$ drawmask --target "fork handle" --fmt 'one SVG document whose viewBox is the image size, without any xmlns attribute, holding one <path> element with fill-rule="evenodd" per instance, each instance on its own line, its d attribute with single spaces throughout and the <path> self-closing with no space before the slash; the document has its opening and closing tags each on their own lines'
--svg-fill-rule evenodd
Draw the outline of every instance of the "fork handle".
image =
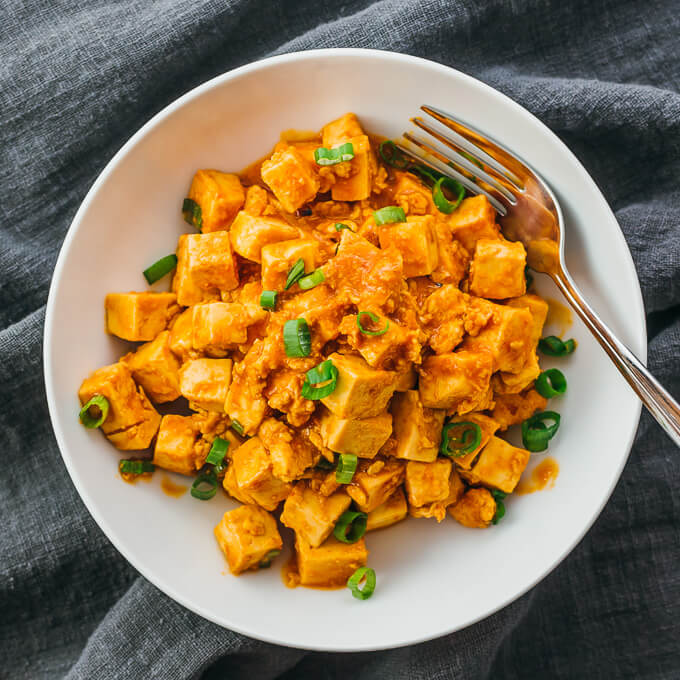
<svg viewBox="0 0 680 680">
<path fill-rule="evenodd" d="M 675 444 L 680 447 L 680 405 L 656 379 L 627 346 L 619 340 L 583 298 L 569 275 L 564 270 L 551 275 L 559 289 L 598 341 L 620 372 L 636 393 L 654 418 L 664 429 Z"/>
</svg>

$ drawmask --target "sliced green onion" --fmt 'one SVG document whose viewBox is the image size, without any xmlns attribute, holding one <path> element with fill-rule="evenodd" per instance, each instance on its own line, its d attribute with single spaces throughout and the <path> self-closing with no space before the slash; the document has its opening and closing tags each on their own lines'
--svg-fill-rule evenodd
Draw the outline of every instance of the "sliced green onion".
<svg viewBox="0 0 680 680">
<path fill-rule="evenodd" d="M 379 146 L 378 151 L 380 156 L 385 163 L 390 166 L 402 170 L 407 168 L 411 161 L 397 146 L 392 140 L 384 140 Z"/>
<path fill-rule="evenodd" d="M 213 465 L 221 465 L 229 447 L 230 443 L 229 441 L 218 437 L 216 437 L 212 444 L 210 451 L 205 462 Z"/>
<path fill-rule="evenodd" d="M 200 231 L 202 230 L 202 211 L 200 205 L 190 198 L 185 198 L 183 202 L 182 209 L 183 216 L 185 221 L 195 227 Z"/>
<path fill-rule="evenodd" d="M 376 575 L 374 569 L 367 567 L 359 567 L 347 581 L 347 587 L 351 590 L 353 597 L 362 600 L 370 599 L 376 587 Z M 359 587 L 361 582 L 365 580 L 363 590 Z"/>
<path fill-rule="evenodd" d="M 480 426 L 476 423 L 468 421 L 462 422 L 450 422 L 445 425 L 442 432 L 440 451 L 443 455 L 456 458 L 470 453 L 477 449 L 481 443 L 482 435 Z"/>
<path fill-rule="evenodd" d="M 496 502 L 496 511 L 492 520 L 492 524 L 495 525 L 504 517 L 505 513 L 505 506 L 503 502 L 507 495 L 506 493 L 495 489 L 491 490 L 491 494 Z"/>
<path fill-rule="evenodd" d="M 526 288 L 529 289 L 533 282 L 534 278 L 530 271 L 528 264 L 525 268 L 525 270 Z"/>
<path fill-rule="evenodd" d="M 217 475 L 211 471 L 199 474 L 193 483 L 190 492 L 193 497 L 202 500 L 209 500 L 214 497 L 217 491 L 218 484 Z"/>
<path fill-rule="evenodd" d="M 351 229 L 351 227 L 346 224 L 342 223 L 335 223 L 334 227 L 336 232 L 343 230 L 348 230 L 354 233 L 355 233 L 353 229 Z"/>
<path fill-rule="evenodd" d="M 90 429 L 97 428 L 101 426 L 107 418 L 110 404 L 107 398 L 102 395 L 94 395 L 81 409 L 79 413 L 79 419 L 84 426 Z M 91 407 L 99 410 L 99 417 L 94 417 L 90 412 Z"/>
<path fill-rule="evenodd" d="M 540 339 L 538 343 L 538 349 L 544 354 L 550 356 L 559 357 L 571 354 L 574 350 L 576 345 L 575 340 L 571 339 L 564 341 L 555 336 L 549 336 Z"/>
<path fill-rule="evenodd" d="M 354 158 L 354 150 L 352 142 L 346 142 L 334 148 L 329 149 L 325 147 L 320 147 L 314 150 L 314 157 L 317 164 L 323 166 L 334 165 L 344 161 L 348 161 Z"/>
<path fill-rule="evenodd" d="M 230 427 L 240 435 L 243 436 L 244 434 L 244 428 L 242 424 L 237 420 L 236 419 L 232 419 Z"/>
<path fill-rule="evenodd" d="M 276 305 L 277 297 L 277 292 L 270 290 L 266 290 L 261 293 L 260 299 L 260 306 L 264 309 L 274 310 Z"/>
<path fill-rule="evenodd" d="M 272 562 L 281 552 L 281 550 L 275 549 L 267 552 L 259 564 L 259 568 L 269 568 Z"/>
<path fill-rule="evenodd" d="M 391 223 L 406 222 L 406 217 L 403 208 L 395 206 L 388 206 L 373 212 L 374 221 L 378 226 Z"/>
<path fill-rule="evenodd" d="M 335 463 L 328 460 L 322 456 L 319 460 L 315 466 L 316 468 L 321 470 L 328 471 L 335 469 L 336 466 Z"/>
<path fill-rule="evenodd" d="M 551 398 L 565 393 L 567 388 L 567 382 L 563 373 L 555 368 L 545 370 L 540 374 L 535 383 L 535 387 L 541 396 L 547 398 Z"/>
<path fill-rule="evenodd" d="M 300 288 L 303 290 L 307 290 L 312 288 L 324 282 L 325 281 L 325 277 L 323 273 L 319 268 L 310 274 L 299 279 L 298 283 Z"/>
<path fill-rule="evenodd" d="M 434 183 L 439 179 L 445 175 L 429 167 L 422 165 L 415 165 L 409 169 L 409 172 L 419 175 L 422 180 L 428 180 Z"/>
<path fill-rule="evenodd" d="M 289 357 L 307 357 L 311 352 L 311 337 L 309 327 L 304 318 L 297 319 L 286 321 L 283 328 L 283 336 L 285 353 Z"/>
<path fill-rule="evenodd" d="M 350 511 L 346 511 L 341 515 L 336 524 L 333 533 L 336 539 L 344 543 L 352 544 L 360 540 L 364 535 L 366 531 L 367 521 L 367 514 L 362 512 Z"/>
<path fill-rule="evenodd" d="M 331 359 L 327 359 L 308 371 L 307 371 L 301 391 L 302 396 L 306 399 L 313 400 L 319 400 L 329 395 L 335 390 L 338 377 L 338 370 L 334 365 Z"/>
<path fill-rule="evenodd" d="M 155 468 L 154 464 L 150 461 L 145 460 L 121 459 L 119 462 L 119 470 L 121 474 L 128 474 L 137 475 L 154 472 Z"/>
<path fill-rule="evenodd" d="M 285 285 L 285 290 L 287 290 L 299 280 L 304 275 L 305 271 L 305 265 L 304 261 L 301 257 L 295 263 L 288 273 Z"/>
<path fill-rule="evenodd" d="M 465 189 L 463 185 L 449 177 L 445 176 L 439 178 L 435 183 L 432 191 L 434 203 L 441 213 L 451 214 L 461 203 L 465 194 Z M 450 202 L 443 193 L 443 187 L 449 189 L 453 194 L 457 194 L 456 202 Z"/>
<path fill-rule="evenodd" d="M 531 452 L 539 452 L 548 449 L 548 442 L 553 438 L 559 427 L 560 423 L 560 415 L 553 411 L 545 411 L 536 414 L 525 420 L 521 426 L 523 444 L 525 448 Z M 552 421 L 551 425 L 547 426 L 544 421 Z"/>
<path fill-rule="evenodd" d="M 356 455 L 352 454 L 340 454 L 336 470 L 336 481 L 341 484 L 348 484 L 351 482 L 356 470 L 358 460 Z"/>
<path fill-rule="evenodd" d="M 372 323 L 379 323 L 379 317 L 375 314 L 369 311 L 360 311 L 357 315 L 357 325 L 359 329 L 364 335 L 373 336 L 379 336 L 385 334 L 389 328 L 390 325 L 389 320 L 386 320 L 386 324 L 384 328 L 380 330 L 376 331 L 372 331 L 365 328 L 362 325 L 361 319 L 362 315 L 368 316 Z"/>
<path fill-rule="evenodd" d="M 476 158 L 469 153 L 465 151 L 459 149 L 459 153 L 468 160 L 479 167 L 479 168 L 484 169 L 484 165 Z"/>
<path fill-rule="evenodd" d="M 143 274 L 149 284 L 153 284 L 174 269 L 177 264 L 177 256 L 174 254 L 170 254 L 160 259 L 143 271 Z"/>
</svg>

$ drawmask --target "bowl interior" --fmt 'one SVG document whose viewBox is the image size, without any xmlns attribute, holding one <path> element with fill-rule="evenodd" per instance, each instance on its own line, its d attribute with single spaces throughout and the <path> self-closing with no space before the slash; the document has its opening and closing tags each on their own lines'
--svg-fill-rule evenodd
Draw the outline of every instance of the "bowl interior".
<svg viewBox="0 0 680 680">
<path fill-rule="evenodd" d="M 115 361 L 128 347 L 104 332 L 103 298 L 110 291 L 146 290 L 142 269 L 176 248 L 177 237 L 187 229 L 179 210 L 194 171 L 205 166 L 236 171 L 265 154 L 287 128 L 314 130 L 346 111 L 356 111 L 367 130 L 389 136 L 399 136 L 421 104 L 429 103 L 456 113 L 518 152 L 545 176 L 561 201 L 567 224 L 567 259 L 570 271 L 588 299 L 636 353 L 645 357 L 645 332 L 640 292 L 632 262 L 617 223 L 594 183 L 564 145 L 529 113 L 499 93 L 460 72 L 418 59 L 389 53 L 358 50 L 331 50 L 290 55 L 256 63 L 212 80 L 165 109 L 131 139 L 100 176 L 76 216 L 61 253 L 50 294 L 45 333 L 45 374 L 51 417 L 65 463 L 87 507 L 112 542 L 141 573 L 171 597 L 210 620 L 256 638 L 299 647 L 334 650 L 365 650 L 408 644 L 462 628 L 509 603 L 547 574 L 571 549 L 598 515 L 623 467 L 639 417 L 639 402 L 578 319 L 568 333 L 578 339 L 578 350 L 569 360 L 556 360 L 569 379 L 568 394 L 552 404 L 562 415 L 562 426 L 549 451 L 561 468 L 554 489 L 510 499 L 503 523 L 487 531 L 468 530 L 452 521 L 414 520 L 368 535 L 369 563 L 379 576 L 376 592 L 371 601 L 357 602 L 347 591 L 287 590 L 280 577 L 281 557 L 271 569 L 232 578 L 213 537 L 212 528 L 233 504 L 221 494 L 209 502 L 163 494 L 160 483 L 163 476 L 188 486 L 182 478 L 158 471 L 151 483 L 124 484 L 117 475 L 118 452 L 98 433 L 85 430 L 77 422 L 77 389 L 82 379 L 97 367 Z M 541 294 L 559 298 L 546 276 L 536 276 Z"/>
</svg>

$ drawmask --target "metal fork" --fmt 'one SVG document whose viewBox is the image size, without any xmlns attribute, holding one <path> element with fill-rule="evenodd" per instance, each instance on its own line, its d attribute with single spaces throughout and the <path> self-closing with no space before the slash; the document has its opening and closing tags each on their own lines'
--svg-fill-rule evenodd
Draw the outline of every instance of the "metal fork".
<svg viewBox="0 0 680 680">
<path fill-rule="evenodd" d="M 427 121 L 418 116 L 411 121 L 427 135 L 405 133 L 397 147 L 410 157 L 458 181 L 471 193 L 485 195 L 496 210 L 503 235 L 510 240 L 522 242 L 527 250 L 527 262 L 532 269 L 549 275 L 650 412 L 676 444 L 680 447 L 680 405 L 658 382 L 626 345 L 619 340 L 584 299 L 567 271 L 564 260 L 564 222 L 559 203 L 547 183 L 520 158 L 487 135 L 458 120 L 450 114 L 432 106 L 421 106 L 429 117 Z"/>
</svg>

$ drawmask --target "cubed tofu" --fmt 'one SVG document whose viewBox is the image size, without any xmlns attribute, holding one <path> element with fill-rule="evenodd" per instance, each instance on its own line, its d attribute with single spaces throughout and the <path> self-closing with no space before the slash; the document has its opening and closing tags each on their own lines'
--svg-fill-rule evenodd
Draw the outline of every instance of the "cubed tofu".
<svg viewBox="0 0 680 680">
<path fill-rule="evenodd" d="M 527 450 L 513 446 L 504 440 L 493 436 L 481 452 L 474 466 L 468 471 L 461 471 L 461 475 L 472 484 L 481 484 L 498 489 L 506 493 L 511 493 L 515 488 L 530 458 L 530 454 Z"/>
<path fill-rule="evenodd" d="M 341 164 L 349 163 L 348 176 L 340 175 L 336 168 L 337 179 L 331 188 L 332 199 L 336 201 L 353 201 L 364 200 L 370 197 L 373 180 L 378 165 L 371 147 L 369 139 L 365 134 L 343 140 L 353 145 L 354 158 Z"/>
<path fill-rule="evenodd" d="M 365 134 L 355 113 L 350 113 L 345 114 L 339 118 L 325 125 L 322 130 L 322 143 L 324 147 L 329 148 L 337 145 L 347 139 Z"/>
<path fill-rule="evenodd" d="M 195 354 L 192 342 L 192 323 L 193 309 L 190 308 L 185 310 L 175 318 L 170 329 L 169 341 L 169 346 L 172 352 L 182 361 Z"/>
<path fill-rule="evenodd" d="M 454 410 L 462 414 L 473 410 L 486 400 L 493 368 L 493 356 L 488 352 L 456 351 L 458 352 L 430 356 L 424 362 L 420 371 L 419 391 L 423 405 L 430 408 Z"/>
<path fill-rule="evenodd" d="M 493 371 L 519 372 L 526 363 L 534 349 L 532 345 L 532 339 L 533 317 L 527 308 L 515 308 L 488 302 L 492 306 L 493 312 L 491 318 L 475 337 L 469 336 L 464 339 L 460 349 L 475 352 L 486 352 L 491 354 L 493 358 Z"/>
<path fill-rule="evenodd" d="M 449 215 L 448 222 L 454 236 L 465 248 L 469 253 L 473 253 L 478 239 L 501 239 L 500 230 L 495 221 L 495 212 L 493 207 L 484 195 L 478 195 L 463 200 L 458 208 Z"/>
<path fill-rule="evenodd" d="M 531 294 L 526 294 L 519 297 L 508 300 L 504 303 L 508 306 L 516 308 L 526 308 L 530 311 L 533 321 L 531 338 L 534 348 L 542 336 L 543 329 L 549 310 L 549 306 L 547 302 L 537 295 Z"/>
<path fill-rule="evenodd" d="M 267 313 L 259 305 L 219 302 L 194 305 L 192 320 L 192 344 L 194 349 L 215 357 L 225 356 L 227 351 L 247 342 L 248 338 L 248 328 L 266 319 Z"/>
<path fill-rule="evenodd" d="M 506 240 L 488 239 L 480 239 L 476 244 L 469 277 L 469 289 L 471 294 L 481 297 L 495 299 L 503 299 L 521 296 L 526 292 L 525 268 L 526 264 L 526 252 L 521 242 L 511 242 Z"/>
<path fill-rule="evenodd" d="M 395 171 L 396 180 L 391 188 L 394 204 L 402 207 L 406 215 L 419 215 L 434 214 L 436 209 L 432 196 L 432 190 L 416 178 L 413 174 L 406 172 Z"/>
<path fill-rule="evenodd" d="M 238 212 L 243 206 L 245 199 L 245 193 L 238 176 L 211 169 L 197 170 L 192 181 L 188 196 L 200 206 L 202 219 L 202 232 L 207 233 L 227 229 Z"/>
<path fill-rule="evenodd" d="M 463 245 L 458 240 L 454 238 L 448 223 L 442 219 L 435 219 L 435 233 L 437 241 L 438 255 L 438 265 L 430 276 L 432 281 L 444 284 L 448 283 L 458 286 L 468 273 L 471 255 Z"/>
<path fill-rule="evenodd" d="M 225 513 L 221 521 L 214 529 L 215 536 L 220 547 L 225 555 L 231 572 L 236 576 L 246 570 L 259 568 L 261 563 L 271 561 L 271 551 L 280 551 L 283 545 L 276 521 L 268 512 L 255 505 L 244 505 L 236 509 Z"/>
<path fill-rule="evenodd" d="M 438 256 L 437 241 L 434 228 L 434 217 L 430 215 L 422 216 L 408 217 L 406 222 L 386 224 L 379 227 L 379 239 L 381 248 L 386 249 L 390 247 L 396 248 L 402 256 L 404 278 L 430 275 L 438 265 Z"/>
<path fill-rule="evenodd" d="M 448 482 L 448 492 L 445 498 L 418 506 L 414 505 L 409 505 L 409 513 L 412 517 L 419 518 L 434 518 L 439 522 L 443 521 L 446 516 L 446 511 L 449 506 L 456 503 L 460 498 L 464 492 L 465 486 L 458 473 L 454 465 L 452 466 Z"/>
<path fill-rule="evenodd" d="M 536 352 L 532 350 L 524 366 L 517 373 L 499 372 L 494 375 L 492 379 L 492 384 L 495 394 L 519 393 L 532 385 L 541 372 L 538 359 Z"/>
<path fill-rule="evenodd" d="M 172 293 L 138 292 L 128 293 L 109 293 L 105 299 L 106 321 L 108 332 L 123 339 L 131 341 L 151 341 L 161 332 L 167 329 L 171 321 L 180 311 L 176 296 Z"/>
<path fill-rule="evenodd" d="M 219 299 L 221 291 L 231 291 L 238 286 L 239 280 L 234 257 L 232 251 L 230 234 L 226 231 L 217 231 L 212 233 L 202 234 L 184 234 L 179 237 L 177 252 L 178 261 L 172 286 L 180 305 L 187 306 Z"/>
<path fill-rule="evenodd" d="M 345 355 L 334 353 L 329 357 L 338 371 L 338 377 L 335 390 L 329 395 L 321 400 L 324 405 L 337 416 L 344 419 L 366 418 L 376 416 L 385 411 L 388 402 L 394 393 L 397 377 L 397 373 L 371 368 L 363 358 L 351 355 Z"/>
<path fill-rule="evenodd" d="M 484 528 L 488 527 L 496 512 L 496 502 L 490 492 L 484 488 L 470 488 L 463 495 L 457 503 L 448 508 L 449 514 L 457 521 L 464 526 L 471 528 Z"/>
<path fill-rule="evenodd" d="M 155 446 L 153 461 L 154 465 L 179 474 L 190 475 L 196 472 L 197 453 L 196 444 L 200 433 L 195 420 L 190 416 L 184 416 L 169 414 L 162 417 Z"/>
<path fill-rule="evenodd" d="M 222 482 L 223 488 L 230 497 L 244 504 L 257 505 L 254 499 L 244 490 L 239 487 L 236 479 L 235 470 L 233 465 L 229 465 L 226 470 Z"/>
<path fill-rule="evenodd" d="M 314 199 L 319 189 L 320 184 L 318 176 L 314 168 L 295 147 L 289 146 L 275 152 L 270 159 L 263 162 L 261 168 L 261 177 L 279 201 L 284 211 L 292 214 L 306 203 Z"/>
<path fill-rule="evenodd" d="M 404 519 L 408 513 L 408 509 L 405 495 L 402 488 L 398 488 L 385 502 L 367 514 L 367 522 L 366 531 L 370 531 L 387 527 L 392 525 Z"/>
<path fill-rule="evenodd" d="M 274 418 L 267 418 L 261 424 L 258 431 L 258 436 L 269 453 L 272 462 L 273 474 L 278 478 L 284 481 L 291 481 L 302 476 L 307 468 L 313 465 L 317 453 L 313 444 L 299 433 L 292 430 L 280 421 Z"/>
<path fill-rule="evenodd" d="M 120 450 L 138 450 L 147 448 L 158 431 L 161 418 L 146 396 L 142 388 L 138 388 L 128 367 L 122 362 L 97 369 L 82 383 L 79 392 L 79 398 L 82 406 L 97 394 L 103 396 L 109 401 L 109 409 L 107 417 L 100 428 L 110 441 Z"/>
<path fill-rule="evenodd" d="M 301 233 L 282 219 L 268 216 L 254 216 L 242 210 L 237 216 L 231 226 L 230 233 L 231 241 L 234 251 L 246 259 L 256 262 L 261 262 L 261 251 L 264 246 L 282 241 L 297 239 Z"/>
<path fill-rule="evenodd" d="M 429 295 L 422 306 L 420 312 L 420 320 L 424 330 L 428 336 L 428 343 L 437 354 L 452 352 L 462 341 L 465 333 L 465 323 L 468 311 L 467 296 L 452 284 L 446 284 Z"/>
<path fill-rule="evenodd" d="M 338 519 L 349 507 L 351 500 L 343 490 L 337 491 L 329 496 L 325 496 L 311 488 L 306 481 L 296 483 L 291 494 L 286 498 L 281 516 L 281 522 L 286 526 L 294 530 L 297 536 L 312 547 L 318 547 L 332 532 Z"/>
<path fill-rule="evenodd" d="M 427 408 L 423 406 L 418 390 L 409 390 L 395 394 L 391 404 L 391 410 L 394 426 L 394 436 L 397 442 L 397 447 L 394 455 L 398 458 L 413 461 L 432 462 L 437 458 L 445 415 L 445 411 Z"/>
<path fill-rule="evenodd" d="M 270 511 L 275 510 L 279 503 L 287 497 L 292 490 L 291 485 L 274 477 L 271 458 L 259 438 L 255 436 L 249 439 L 233 452 L 232 462 L 238 487 L 246 492 L 257 504 Z"/>
<path fill-rule="evenodd" d="M 404 480 L 404 462 L 389 458 L 385 460 L 365 460 L 360 462 L 350 484 L 346 486 L 346 491 L 362 512 L 368 513 L 384 503 Z"/>
<path fill-rule="evenodd" d="M 537 411 L 545 409 L 547 405 L 547 399 L 542 396 L 534 389 L 530 389 L 520 394 L 505 394 L 496 396 L 496 403 L 491 415 L 499 424 L 501 432 L 506 430 L 509 426 L 520 423 L 530 417 Z"/>
<path fill-rule="evenodd" d="M 263 290 L 269 290 L 284 291 L 288 274 L 292 267 L 299 259 L 303 260 L 305 267 L 304 271 L 308 274 L 315 270 L 319 250 L 318 243 L 311 239 L 293 239 L 263 246 L 261 250 L 261 278 Z"/>
<path fill-rule="evenodd" d="M 417 374 L 413 366 L 409 366 L 406 370 L 397 374 L 397 384 L 396 382 L 395 392 L 402 392 L 413 389 L 416 385 L 417 378 Z"/>
<path fill-rule="evenodd" d="M 343 419 L 338 417 L 330 411 L 325 410 L 320 419 L 320 431 L 324 446 L 337 453 L 351 454 L 365 458 L 373 458 L 387 440 L 392 432 L 392 416 L 386 412 L 374 417 L 358 419 Z"/>
<path fill-rule="evenodd" d="M 189 407 L 195 410 L 202 409 L 219 413 L 224 413 L 224 406 L 229 387 L 231 383 L 232 365 L 232 359 L 199 358 L 185 362 L 179 370 L 179 385 L 181 394 L 189 401 Z"/>
<path fill-rule="evenodd" d="M 143 345 L 136 351 L 125 356 L 123 360 L 129 368 L 135 381 L 142 386 L 146 393 L 154 401 L 158 403 L 173 401 L 180 396 L 178 371 L 180 364 L 177 358 L 170 349 L 169 342 L 170 331 L 162 331 L 155 339 Z"/>
<path fill-rule="evenodd" d="M 248 359 L 261 350 L 262 342 L 256 341 L 249 351 L 244 360 L 234 364 L 232 374 L 232 380 L 225 403 L 225 410 L 231 419 L 239 421 L 247 435 L 255 434 L 264 417 L 267 407 L 267 401 L 263 393 L 266 386 L 266 381 L 260 377 L 258 367 Z"/>
<path fill-rule="evenodd" d="M 449 422 L 454 423 L 474 423 L 480 427 L 481 435 L 480 444 L 471 452 L 453 459 L 456 466 L 465 469 L 469 469 L 472 465 L 480 452 L 499 428 L 500 424 L 497 420 L 482 413 L 475 412 L 451 418 Z"/>
<path fill-rule="evenodd" d="M 409 504 L 416 507 L 446 499 L 449 494 L 449 480 L 452 469 L 452 461 L 447 458 L 440 458 L 432 462 L 409 461 L 406 465 L 405 476 L 405 485 Z"/>
<path fill-rule="evenodd" d="M 301 585 L 316 587 L 336 587 L 345 585 L 347 581 L 358 568 L 367 564 L 368 552 L 363 538 L 352 544 L 343 543 L 331 536 L 319 547 L 314 548 L 298 537 L 296 542 L 297 566 Z"/>
</svg>

